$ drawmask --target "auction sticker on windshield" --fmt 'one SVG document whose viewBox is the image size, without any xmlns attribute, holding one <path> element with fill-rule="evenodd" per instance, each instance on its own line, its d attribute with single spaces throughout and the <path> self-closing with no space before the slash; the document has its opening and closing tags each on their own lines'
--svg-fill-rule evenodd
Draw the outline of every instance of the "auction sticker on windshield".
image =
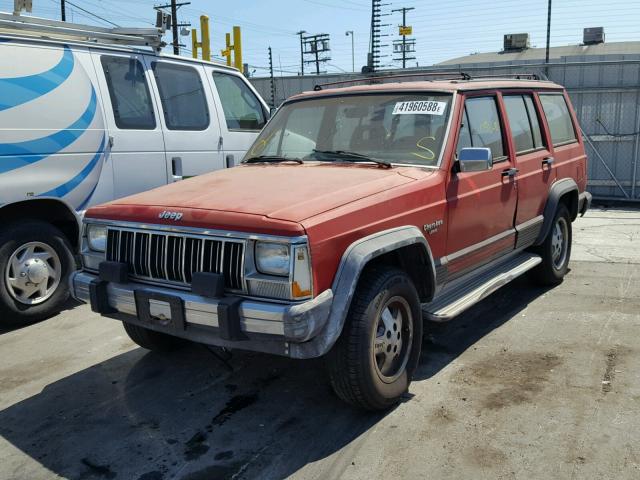
<svg viewBox="0 0 640 480">
<path fill-rule="evenodd" d="M 416 114 L 439 115 L 443 115 L 447 104 L 447 102 L 433 101 L 424 101 L 409 101 L 397 102 L 394 107 L 392 114 L 394 115 L 405 114 Z"/>
</svg>

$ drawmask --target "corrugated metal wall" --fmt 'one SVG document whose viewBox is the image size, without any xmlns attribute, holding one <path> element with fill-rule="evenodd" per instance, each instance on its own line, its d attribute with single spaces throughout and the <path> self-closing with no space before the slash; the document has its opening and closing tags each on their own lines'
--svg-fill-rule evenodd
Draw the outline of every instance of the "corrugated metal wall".
<svg viewBox="0 0 640 480">
<path fill-rule="evenodd" d="M 589 160 L 589 189 L 595 197 L 640 200 L 640 55 L 609 56 L 600 58 L 586 57 L 571 57 L 563 58 L 564 63 L 553 63 L 547 67 L 540 63 L 523 63 L 516 65 L 464 65 L 463 70 L 473 75 L 497 75 L 518 72 L 546 72 L 550 79 L 565 86 L 571 97 L 583 130 L 587 137 L 585 141 Z M 275 104 L 277 105 L 290 96 L 313 88 L 316 84 L 351 79 L 355 75 L 344 74 L 298 77 L 275 77 Z M 267 102 L 271 102 L 271 83 L 269 78 L 252 78 L 251 81 Z M 419 72 L 430 72 L 442 70 L 437 68 L 419 70 Z"/>
</svg>

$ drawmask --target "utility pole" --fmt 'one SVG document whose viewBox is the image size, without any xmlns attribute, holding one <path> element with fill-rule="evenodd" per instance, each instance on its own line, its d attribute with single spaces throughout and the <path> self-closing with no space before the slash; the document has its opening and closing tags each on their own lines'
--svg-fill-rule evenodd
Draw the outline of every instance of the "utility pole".
<svg viewBox="0 0 640 480">
<path fill-rule="evenodd" d="M 61 14 L 61 19 L 63 22 L 66 21 L 66 9 L 65 0 L 60 0 Z"/>
<path fill-rule="evenodd" d="M 177 0 L 171 0 L 172 3 L 153 7 L 156 10 L 161 10 L 167 8 L 171 8 L 171 21 L 173 41 L 173 52 L 176 56 L 180 54 L 180 46 L 184 46 L 179 42 L 178 28 L 182 26 L 190 26 L 190 24 L 182 24 L 178 23 L 177 13 L 178 9 L 182 6 L 188 5 L 192 2 L 185 2 L 177 3 Z"/>
<path fill-rule="evenodd" d="M 381 52 L 381 48 L 388 46 L 380 44 L 382 36 L 389 36 L 381 33 L 382 27 L 386 27 L 390 24 L 381 24 L 381 17 L 390 15 L 382 13 L 382 7 L 390 4 L 383 4 L 381 0 L 372 0 L 372 7 L 371 20 L 370 35 L 369 50 L 366 67 L 363 68 L 363 73 L 373 73 L 380 65 Z"/>
<path fill-rule="evenodd" d="M 320 63 L 328 62 L 332 58 L 328 56 L 322 58 L 319 54 L 330 52 L 329 41 L 329 34 L 317 34 L 304 37 L 302 37 L 303 43 L 303 63 L 315 63 L 316 67 L 316 74 L 320 75 Z M 304 60 L 304 55 L 314 55 L 314 60 Z"/>
<path fill-rule="evenodd" d="M 346 31 L 345 34 L 347 36 L 351 36 L 352 56 L 352 72 L 355 72 L 355 58 L 354 39 L 354 31 Z"/>
<path fill-rule="evenodd" d="M 272 50 L 270 46 L 268 47 L 269 57 L 269 72 L 270 76 L 271 96 L 271 106 L 275 108 L 275 86 L 273 66 Z"/>
<path fill-rule="evenodd" d="M 553 0 L 548 0 L 548 9 L 547 26 L 546 43 L 545 64 L 548 65 L 549 61 L 550 39 L 551 19 L 552 1 Z M 547 70 L 548 70 L 548 66 L 547 65 Z"/>
<path fill-rule="evenodd" d="M 406 24 L 406 12 L 416 9 L 413 7 L 404 7 L 397 9 L 391 11 L 394 12 L 402 12 L 402 24 L 399 28 L 399 32 L 402 37 L 401 43 L 396 43 L 397 46 L 401 45 L 402 53 L 402 69 L 406 68 L 406 61 L 408 60 L 415 59 L 415 57 L 409 58 L 406 56 L 407 52 L 414 51 L 415 41 L 416 40 L 412 39 L 407 42 L 407 35 L 412 35 L 412 27 Z"/>
<path fill-rule="evenodd" d="M 300 37 L 300 45 L 301 65 L 301 75 L 304 76 L 304 58 L 303 39 L 303 35 L 308 32 L 302 30 L 295 33 Z"/>
</svg>

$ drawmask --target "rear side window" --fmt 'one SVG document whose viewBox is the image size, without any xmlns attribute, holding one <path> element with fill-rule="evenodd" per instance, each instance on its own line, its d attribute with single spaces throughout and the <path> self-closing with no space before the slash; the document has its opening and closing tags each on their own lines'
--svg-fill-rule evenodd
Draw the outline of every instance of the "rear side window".
<svg viewBox="0 0 640 480">
<path fill-rule="evenodd" d="M 525 153 L 543 147 L 541 132 L 534 104 L 530 95 L 511 95 L 504 97 L 504 101 L 508 119 L 515 144 L 517 154 Z"/>
<path fill-rule="evenodd" d="M 143 66 L 137 59 L 125 57 L 101 56 L 101 62 L 105 74 L 116 125 L 120 129 L 154 130 L 156 126 L 155 117 L 150 94 Z"/>
<path fill-rule="evenodd" d="M 161 99 L 165 121 L 168 129 L 173 130 L 206 130 L 209 125 L 209 115 L 206 97 L 203 88 L 200 75 L 195 68 L 161 62 L 155 62 L 152 64 Z"/>
<path fill-rule="evenodd" d="M 256 96 L 248 87 L 241 78 L 231 75 L 218 72 L 213 72 L 213 79 L 221 101 L 228 130 L 260 130 L 266 124 L 266 117 L 262 105 Z"/>
<path fill-rule="evenodd" d="M 494 97 L 480 97 L 466 99 L 458 146 L 458 153 L 463 147 L 489 148 L 492 152 L 494 161 L 499 161 L 505 157 L 501 124 L 497 107 L 496 101 Z"/>
<path fill-rule="evenodd" d="M 554 146 L 575 142 L 577 139 L 570 114 L 563 94 L 540 94 L 539 96 L 546 116 Z"/>
</svg>

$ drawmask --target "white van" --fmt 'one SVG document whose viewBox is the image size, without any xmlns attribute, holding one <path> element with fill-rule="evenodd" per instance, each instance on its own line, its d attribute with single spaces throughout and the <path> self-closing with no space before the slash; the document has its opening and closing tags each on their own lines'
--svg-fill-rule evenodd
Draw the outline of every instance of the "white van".
<svg viewBox="0 0 640 480">
<path fill-rule="evenodd" d="M 236 69 L 215 63 L 162 54 L 153 48 L 124 46 L 120 44 L 160 46 L 162 29 L 117 30 L 83 26 L 16 15 L 0 14 L 0 325 L 19 325 L 44 318 L 59 310 L 67 298 L 67 276 L 75 267 L 73 252 L 77 250 L 79 233 L 78 212 L 97 204 L 238 163 L 268 119 L 268 107 L 255 90 Z"/>
</svg>

